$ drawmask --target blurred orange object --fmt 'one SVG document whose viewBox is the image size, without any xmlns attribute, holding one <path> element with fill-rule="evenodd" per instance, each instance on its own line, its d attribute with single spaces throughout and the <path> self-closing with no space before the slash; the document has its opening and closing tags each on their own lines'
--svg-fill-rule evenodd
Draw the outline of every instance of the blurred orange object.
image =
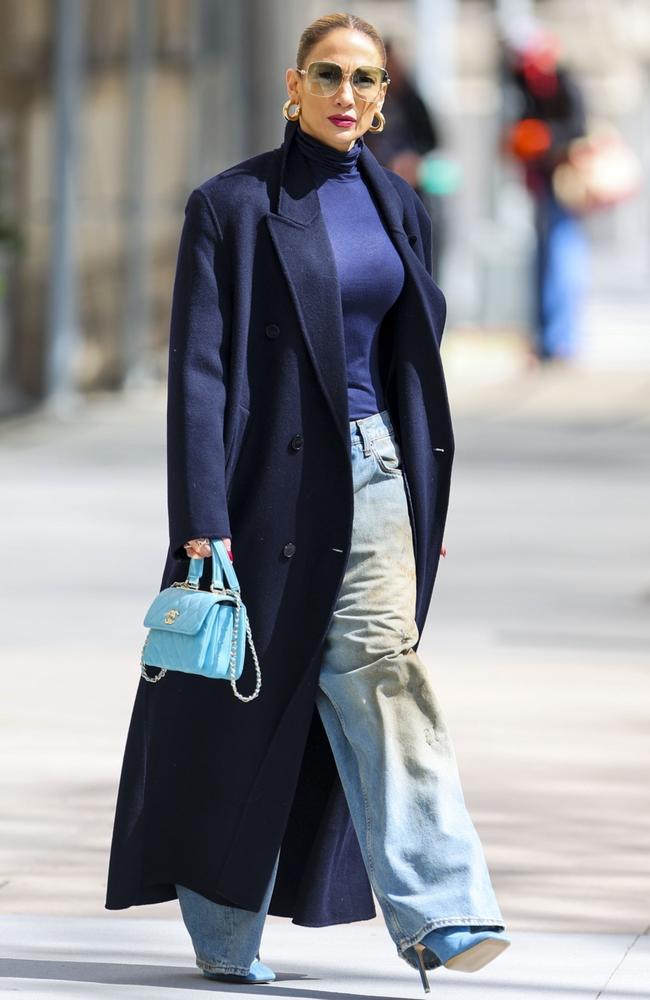
<svg viewBox="0 0 650 1000">
<path fill-rule="evenodd" d="M 635 195 L 641 186 L 642 170 L 639 159 L 615 127 L 607 125 L 590 132 L 587 136 L 576 139 L 569 146 L 566 162 L 559 164 L 553 172 L 552 183 L 556 198 L 570 211 L 580 214 L 612 206 Z"/>
<path fill-rule="evenodd" d="M 540 156 L 550 148 L 551 142 L 551 133 L 549 128 L 543 121 L 533 118 L 525 118 L 513 125 L 508 134 L 506 142 L 507 149 L 518 159 L 525 161 L 533 160 Z"/>
</svg>

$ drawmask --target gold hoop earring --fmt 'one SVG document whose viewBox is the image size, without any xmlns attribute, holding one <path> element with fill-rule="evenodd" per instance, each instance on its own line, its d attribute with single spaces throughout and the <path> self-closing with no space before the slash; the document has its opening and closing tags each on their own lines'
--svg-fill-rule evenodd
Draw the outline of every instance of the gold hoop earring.
<svg viewBox="0 0 650 1000">
<path fill-rule="evenodd" d="M 296 104 L 296 111 L 294 115 L 289 115 L 289 109 L 294 102 L 290 98 L 283 104 L 283 114 L 284 118 L 288 121 L 297 121 L 300 116 L 301 108 L 300 103 Z"/>
<path fill-rule="evenodd" d="M 373 118 L 370 125 L 368 130 L 371 132 L 379 132 L 383 131 L 385 124 L 385 116 L 378 110 L 373 114 Z M 379 119 L 379 125 L 374 125 L 375 114 Z"/>
</svg>

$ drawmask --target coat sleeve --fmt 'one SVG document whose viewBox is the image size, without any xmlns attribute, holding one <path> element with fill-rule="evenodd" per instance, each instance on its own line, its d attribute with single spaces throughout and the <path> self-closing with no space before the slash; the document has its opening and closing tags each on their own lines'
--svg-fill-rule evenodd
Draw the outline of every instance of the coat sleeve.
<svg viewBox="0 0 650 1000">
<path fill-rule="evenodd" d="M 196 188 L 191 193 L 185 207 L 185 217 L 180 239 L 172 301 L 169 352 L 167 398 L 167 487 L 170 551 L 175 559 L 187 558 L 182 544 L 195 537 L 231 537 L 226 495 L 223 427 L 227 388 L 227 356 L 231 315 L 227 260 L 221 231 L 216 216 L 203 192 Z"/>
</svg>

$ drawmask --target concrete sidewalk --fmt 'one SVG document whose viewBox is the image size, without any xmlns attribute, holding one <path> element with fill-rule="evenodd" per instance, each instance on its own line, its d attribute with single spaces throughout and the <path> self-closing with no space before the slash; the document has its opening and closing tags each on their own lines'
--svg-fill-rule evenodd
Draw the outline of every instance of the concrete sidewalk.
<svg viewBox="0 0 650 1000">
<path fill-rule="evenodd" d="M 650 999 L 650 814 L 648 790 L 650 767 L 650 401 L 647 373 L 579 372 L 560 368 L 488 378 L 485 368 L 472 379 L 450 363 L 449 387 L 457 444 L 446 545 L 420 653 L 431 668 L 457 753 L 467 803 L 483 844 L 513 945 L 500 958 L 474 974 L 431 971 L 432 998 L 620 1000 Z M 0 718 L 0 993 L 40 998 L 185 998 L 201 990 L 235 991 L 200 977 L 176 901 L 110 913 L 103 908 L 108 846 L 125 735 L 138 678 L 143 615 L 158 584 L 166 550 L 164 390 L 160 387 L 93 399 L 65 420 L 41 413 L 0 423 L 0 528 L 5 565 L 0 660 L 4 669 Z M 267 921 L 261 956 L 279 973 L 274 984 L 245 989 L 247 995 L 424 997 L 417 971 L 401 962 L 379 916 L 374 921 L 310 930 L 272 916 Z"/>
<path fill-rule="evenodd" d="M 261 948 L 262 959 L 276 971 L 276 982 L 247 988 L 208 981 L 196 968 L 189 938 L 180 920 L 157 920 L 94 918 L 0 917 L 0 996 L 17 995 L 33 1000 L 106 998 L 112 1000 L 189 1000 L 201 991 L 241 997 L 279 997 L 308 1000 L 379 997 L 385 1000 L 425 997 L 418 973 L 399 958 L 385 928 L 365 923 L 315 929 L 299 927 L 284 919 L 268 918 Z M 430 972 L 431 997 L 447 1000 L 594 1000 L 641 1000 L 650 997 L 650 937 L 627 934 L 568 934 L 513 931 L 511 948 L 481 970 L 470 974 L 439 968 Z"/>
<path fill-rule="evenodd" d="M 650 427 L 650 363 L 616 367 L 614 363 L 595 366 L 583 361 L 550 361 L 542 364 L 531 357 L 525 340 L 518 333 L 460 329 L 444 335 L 442 351 L 452 415 L 498 421 L 547 422 L 554 426 L 564 423 L 594 424 L 615 421 Z"/>
</svg>

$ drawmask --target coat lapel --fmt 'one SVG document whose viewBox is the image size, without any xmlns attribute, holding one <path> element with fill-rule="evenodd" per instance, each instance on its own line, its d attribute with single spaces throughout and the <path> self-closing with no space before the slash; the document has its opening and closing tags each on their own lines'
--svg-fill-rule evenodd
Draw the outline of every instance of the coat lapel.
<svg viewBox="0 0 650 1000">
<path fill-rule="evenodd" d="M 303 336 L 320 384 L 341 433 L 348 439 L 348 408 L 344 332 L 337 269 L 318 197 L 307 162 L 291 144 L 297 124 L 288 122 L 283 142 L 276 212 L 268 212 L 267 219 L 272 239 L 291 293 Z"/>
<path fill-rule="evenodd" d="M 286 280 L 290 290 L 303 336 L 320 385 L 345 442 L 349 443 L 349 417 L 345 344 L 338 276 L 334 257 L 318 197 L 308 165 L 293 143 L 297 123 L 288 122 L 281 151 L 277 193 L 277 210 L 267 212 L 267 224 Z M 422 282 L 430 277 L 410 246 L 418 237 L 405 232 L 402 221 L 403 207 L 399 196 L 368 147 L 364 146 L 359 158 L 359 168 L 378 203 L 386 224 L 404 264 L 407 282 L 414 281 L 422 295 Z M 431 323 L 426 307 L 423 312 Z"/>
</svg>

